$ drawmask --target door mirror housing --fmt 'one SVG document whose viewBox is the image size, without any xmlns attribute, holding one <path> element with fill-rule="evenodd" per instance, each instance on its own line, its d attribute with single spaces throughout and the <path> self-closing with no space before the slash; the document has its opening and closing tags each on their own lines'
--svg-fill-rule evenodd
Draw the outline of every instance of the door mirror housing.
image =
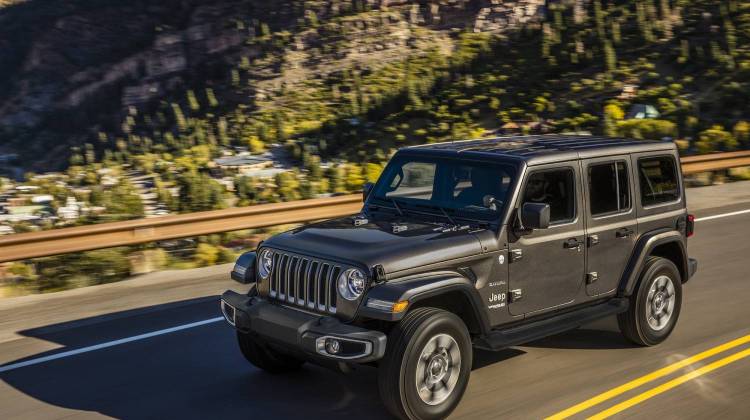
<svg viewBox="0 0 750 420">
<path fill-rule="evenodd" d="M 527 230 L 546 229 L 550 226 L 550 206 L 545 203 L 524 203 L 521 210 L 521 221 L 523 228 Z"/>
<path fill-rule="evenodd" d="M 363 201 L 366 201 L 367 198 L 375 185 L 371 182 L 366 182 L 363 186 L 362 192 L 363 196 Z"/>
</svg>

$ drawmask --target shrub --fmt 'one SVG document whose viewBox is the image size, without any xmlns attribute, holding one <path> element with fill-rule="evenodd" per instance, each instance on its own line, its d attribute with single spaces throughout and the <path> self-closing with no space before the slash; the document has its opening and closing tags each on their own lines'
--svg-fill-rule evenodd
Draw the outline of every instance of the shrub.
<svg viewBox="0 0 750 420">
<path fill-rule="evenodd" d="M 734 126 L 733 130 L 733 134 L 737 141 L 747 144 L 750 143 L 750 123 L 746 121 L 738 121 Z"/>
<path fill-rule="evenodd" d="M 201 266 L 205 266 L 214 265 L 218 261 L 219 255 L 219 249 L 212 245 L 206 243 L 202 243 L 197 246 L 195 254 L 195 260 L 197 264 Z"/>
<path fill-rule="evenodd" d="M 639 139 L 661 140 L 666 137 L 677 137 L 677 128 L 676 124 L 668 120 L 648 119 L 632 119 L 623 121 L 617 122 L 617 130 L 621 136 Z"/>
<path fill-rule="evenodd" d="M 699 153 L 707 153 L 719 150 L 723 150 L 726 151 L 735 149 L 739 144 L 732 134 L 727 131 L 720 125 L 715 125 L 710 128 L 699 133 L 696 145 Z"/>
</svg>

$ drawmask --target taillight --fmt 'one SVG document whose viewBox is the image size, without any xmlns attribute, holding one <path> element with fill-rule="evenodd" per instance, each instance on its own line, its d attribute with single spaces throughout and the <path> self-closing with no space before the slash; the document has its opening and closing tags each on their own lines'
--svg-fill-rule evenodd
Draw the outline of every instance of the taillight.
<svg viewBox="0 0 750 420">
<path fill-rule="evenodd" d="M 691 214 L 687 214 L 686 232 L 686 236 L 691 238 L 694 234 L 695 216 Z"/>
</svg>

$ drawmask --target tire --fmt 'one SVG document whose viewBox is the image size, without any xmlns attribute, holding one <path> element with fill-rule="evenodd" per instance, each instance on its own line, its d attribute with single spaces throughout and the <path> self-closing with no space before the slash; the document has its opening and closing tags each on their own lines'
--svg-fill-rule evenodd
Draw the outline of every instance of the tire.
<svg viewBox="0 0 750 420">
<path fill-rule="evenodd" d="M 275 374 L 288 372 L 298 370 L 305 362 L 298 359 L 278 352 L 271 349 L 260 340 L 251 335 L 237 331 L 237 337 L 240 349 L 245 358 L 253 365 L 265 371 Z"/>
<path fill-rule="evenodd" d="M 631 297 L 630 305 L 627 311 L 618 315 L 618 324 L 623 335 L 630 341 L 641 346 L 652 346 L 663 342 L 671 333 L 675 326 L 680 314 L 682 295 L 682 285 L 680 273 L 674 263 L 667 259 L 659 257 L 651 257 L 647 260 L 636 290 Z"/>
<path fill-rule="evenodd" d="M 465 391 L 471 371 L 472 363 L 472 348 L 470 336 L 466 326 L 461 319 L 452 313 L 437 308 L 417 308 L 408 313 L 389 333 L 387 349 L 378 369 L 378 384 L 381 397 L 388 410 L 398 418 L 412 420 L 428 420 L 445 418 L 455 409 Z M 422 397 L 418 390 L 418 386 L 422 388 Z"/>
</svg>

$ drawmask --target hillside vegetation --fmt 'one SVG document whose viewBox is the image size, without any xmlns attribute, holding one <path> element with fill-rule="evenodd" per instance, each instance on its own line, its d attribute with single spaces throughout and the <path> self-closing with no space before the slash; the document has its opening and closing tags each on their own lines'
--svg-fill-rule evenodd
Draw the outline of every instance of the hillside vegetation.
<svg viewBox="0 0 750 420">
<path fill-rule="evenodd" d="M 81 0 L 62 3 L 31 0 L 0 9 L 0 21 L 7 53 L 1 80 L 0 132 L 7 149 L 20 152 L 36 168 L 65 167 L 69 160 L 59 158 L 71 150 L 70 164 L 79 165 L 97 162 L 129 163 L 148 171 L 168 167 L 170 172 L 199 171 L 222 146 L 246 146 L 257 153 L 271 143 L 285 143 L 307 170 L 317 154 L 324 159 L 341 158 L 358 165 L 382 164 L 392 149 L 403 145 L 489 135 L 511 121 L 522 131 L 583 131 L 644 138 L 674 137 L 686 151 L 701 152 L 748 147 L 750 106 L 750 4 L 738 0 L 712 1 L 657 0 L 625 1 L 498 2 L 508 9 L 493 18 L 494 2 L 477 0 L 424 2 L 394 1 L 221 1 L 206 5 L 196 1 L 124 1 L 100 2 Z M 625 112 L 635 103 L 654 105 L 662 115 L 656 120 L 624 120 Z M 31 36 L 19 28 L 31 27 Z"/>
<path fill-rule="evenodd" d="M 71 199 L 92 211 L 68 221 L 47 217 L 36 223 L 20 222 L 10 225 L 16 232 L 147 216 L 143 188 L 168 212 L 191 212 L 238 205 L 309 198 L 326 194 L 358 191 L 366 180 L 375 180 L 393 150 L 406 145 L 494 135 L 499 133 L 580 132 L 676 141 L 684 154 L 750 148 L 750 2 L 737 0 L 712 1 L 500 0 L 336 0 L 332 1 L 200 0 L 69 0 L 0 0 L 0 155 L 20 154 L 16 164 L 33 171 L 65 170 L 61 173 L 28 178 L 36 193 L 54 196 L 50 214 Z M 244 233 L 207 236 L 172 245 L 167 252 L 155 245 L 88 252 L 15 263 L 10 268 L 12 293 L 49 291 L 119 280 L 131 273 L 133 261 L 146 260 L 155 268 L 206 265 L 233 260 L 235 250 L 247 245 Z M 268 150 L 286 152 L 286 166 L 269 180 L 221 170 L 213 159 L 242 148 L 257 154 Z M 628 115 L 634 105 L 658 111 L 657 118 L 637 119 Z M 140 191 L 132 183 L 141 178 Z"/>
</svg>

